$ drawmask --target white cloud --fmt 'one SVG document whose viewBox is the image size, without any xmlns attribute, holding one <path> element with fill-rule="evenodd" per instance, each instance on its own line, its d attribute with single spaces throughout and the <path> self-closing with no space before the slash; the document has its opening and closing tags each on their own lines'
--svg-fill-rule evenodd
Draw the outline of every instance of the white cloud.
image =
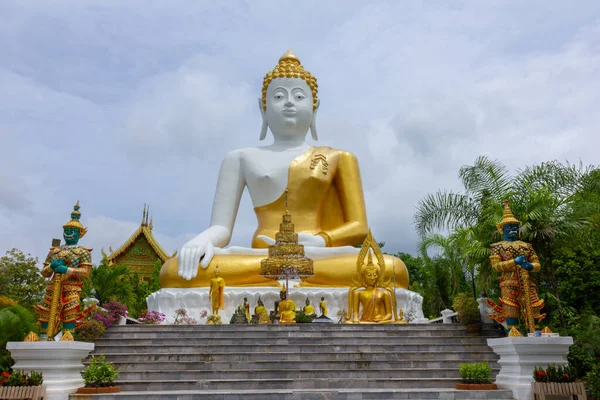
<svg viewBox="0 0 600 400">
<path fill-rule="evenodd" d="M 264 75 L 290 47 L 319 81 L 319 144 L 348 149 L 359 157 L 371 226 L 378 240 L 387 241 L 386 250 L 414 251 L 416 238 L 411 222 L 418 199 L 441 188 L 460 189 L 456 171 L 483 153 L 503 161 L 512 168 L 552 159 L 597 163 L 598 94 L 600 90 L 600 3 L 591 0 L 580 4 L 517 1 L 440 3 L 382 1 L 372 2 L 314 2 L 281 1 L 214 3 L 118 1 L 2 3 L 0 11 L 8 23 L 0 25 L 0 45 L 5 55 L 0 62 L 0 173 L 5 184 L 0 183 L 0 247 L 17 247 L 43 258 L 52 237 L 59 237 L 73 202 L 79 198 L 90 231 L 81 243 L 99 249 L 119 246 L 138 226 L 137 217 L 144 202 L 152 204 L 156 235 L 169 253 L 208 225 L 220 161 L 230 149 L 258 145 L 260 117 L 256 104 Z M 232 244 L 247 246 L 256 224 L 247 193 L 241 204 Z"/>
</svg>

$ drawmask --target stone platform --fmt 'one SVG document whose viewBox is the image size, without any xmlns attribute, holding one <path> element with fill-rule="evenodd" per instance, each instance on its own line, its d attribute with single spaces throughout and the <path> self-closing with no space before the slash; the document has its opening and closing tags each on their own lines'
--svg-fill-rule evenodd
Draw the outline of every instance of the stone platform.
<svg viewBox="0 0 600 400">
<path fill-rule="evenodd" d="M 203 309 L 210 313 L 211 308 L 208 293 L 210 288 L 200 288 L 180 289 L 164 288 L 150 295 L 147 299 L 147 307 L 149 311 L 156 311 L 166 314 L 165 324 L 173 323 L 176 309 L 186 309 L 189 315 L 197 319 Z M 324 297 L 328 308 L 328 317 L 334 321 L 338 321 L 338 310 L 348 310 L 348 302 L 347 298 L 348 288 L 293 288 L 290 280 L 289 298 L 294 301 L 298 308 L 304 307 L 307 296 L 319 314 L 319 304 L 321 297 Z M 272 310 L 275 301 L 280 299 L 280 287 L 226 287 L 224 295 L 225 309 L 219 313 L 224 323 L 228 323 L 238 305 L 242 305 L 245 296 L 248 300 L 252 311 L 257 304 L 259 296 L 267 309 Z M 398 309 L 402 308 L 406 315 L 412 308 L 416 317 L 416 322 L 426 322 L 422 312 L 423 297 L 418 293 L 403 289 L 396 289 L 396 296 Z"/>
<path fill-rule="evenodd" d="M 460 363 L 487 360 L 496 375 L 499 369 L 496 356 L 487 345 L 486 338 L 502 336 L 500 332 L 486 325 L 482 336 L 467 336 L 464 327 L 457 324 L 356 325 L 330 324 L 296 324 L 292 325 L 190 325 L 139 325 L 113 326 L 96 344 L 95 354 L 105 354 L 107 359 L 119 366 L 121 393 L 94 397 L 102 400 L 119 399 L 342 399 L 433 399 L 457 400 L 478 399 L 512 399 L 512 391 L 455 391 L 455 384 L 460 381 L 458 367 Z M 72 395 L 72 399 L 88 399 L 90 396 Z"/>
</svg>

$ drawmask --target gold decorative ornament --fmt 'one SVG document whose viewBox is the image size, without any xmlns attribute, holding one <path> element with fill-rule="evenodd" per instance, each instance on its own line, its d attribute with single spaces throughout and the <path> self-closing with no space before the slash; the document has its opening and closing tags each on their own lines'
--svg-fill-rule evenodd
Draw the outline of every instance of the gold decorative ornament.
<svg viewBox="0 0 600 400">
<path fill-rule="evenodd" d="M 318 104 L 318 96 L 317 98 L 318 89 L 317 80 L 310 72 L 305 70 L 297 56 L 289 50 L 285 54 L 281 56 L 277 65 L 272 71 L 267 73 L 263 81 L 262 92 L 262 97 L 263 109 L 266 110 L 266 99 L 267 89 L 272 80 L 279 78 L 299 78 L 304 80 L 311 90 L 313 99 L 313 109 L 316 109 Z"/>
<path fill-rule="evenodd" d="M 503 216 L 502 220 L 498 223 L 496 225 L 497 229 L 499 233 L 503 233 L 503 229 L 504 225 L 509 224 L 515 224 L 520 225 L 520 221 L 515 218 L 510 208 L 509 209 L 509 204 L 508 200 L 504 200 L 504 207 Z"/>
<path fill-rule="evenodd" d="M 517 327 L 516 326 L 512 326 L 509 332 L 508 336 L 511 337 L 520 337 L 522 336 Z"/>
<path fill-rule="evenodd" d="M 65 331 L 62 336 L 60 340 L 61 341 L 74 341 L 74 339 L 72 335 L 71 331 Z"/>
<path fill-rule="evenodd" d="M 35 332 L 31 331 L 26 335 L 26 336 L 23 342 L 36 342 L 40 341 L 39 337 L 38 336 Z"/>
</svg>

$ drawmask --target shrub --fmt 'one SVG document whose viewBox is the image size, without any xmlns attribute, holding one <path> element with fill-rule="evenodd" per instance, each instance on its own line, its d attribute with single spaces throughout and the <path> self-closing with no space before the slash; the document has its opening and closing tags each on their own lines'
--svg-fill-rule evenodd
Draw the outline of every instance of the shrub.
<svg viewBox="0 0 600 400">
<path fill-rule="evenodd" d="M 564 366 L 558 366 L 551 364 L 545 369 L 542 367 L 538 366 L 534 368 L 533 377 L 536 382 L 551 382 L 560 383 L 573 382 L 576 380 L 576 376 L 572 369 L 568 364 Z"/>
<path fill-rule="evenodd" d="M 585 382 L 587 390 L 595 397 L 600 400 L 600 362 L 597 362 L 593 367 L 587 374 L 585 378 Z"/>
<path fill-rule="evenodd" d="M 104 355 L 99 355 L 97 356 L 92 356 L 90 364 L 81 373 L 81 374 L 85 383 L 85 387 L 105 387 L 114 386 L 114 381 L 119 378 L 119 373 L 114 365 L 106 360 Z"/>
<path fill-rule="evenodd" d="M 19 386 L 38 386 L 42 385 L 43 381 L 42 373 L 33 371 L 26 373 L 20 370 L 16 370 L 11 374 L 6 372 L 2 373 L 2 377 L 0 380 L 0 386 L 8 386 L 12 387 Z"/>
<path fill-rule="evenodd" d="M 12 341 L 18 342 L 23 340 L 30 331 L 38 333 L 38 327 L 34 315 L 26 309 L 19 305 L 15 305 L 7 308 L 0 309 L 0 371 L 10 372 L 12 366 L 15 362 L 6 348 L 7 342 Z"/>
<path fill-rule="evenodd" d="M 138 320 L 144 324 L 159 324 L 165 320 L 165 315 L 166 314 L 155 311 L 151 311 L 144 314 L 138 319 Z"/>
<path fill-rule="evenodd" d="M 311 323 L 313 319 L 314 318 L 309 315 L 306 314 L 301 310 L 297 312 L 296 315 L 295 319 L 297 323 Z"/>
<path fill-rule="evenodd" d="M 453 305 L 454 310 L 458 313 L 458 318 L 459 322 L 466 325 L 469 324 L 476 323 L 481 321 L 479 308 L 477 302 L 473 297 L 466 293 L 461 293 L 454 298 Z"/>
<path fill-rule="evenodd" d="M 116 301 L 110 301 L 103 306 L 103 308 L 107 310 L 110 315 L 114 318 L 116 323 L 119 319 L 121 318 L 119 317 L 127 317 L 128 310 L 127 305 L 122 304 Z"/>
<path fill-rule="evenodd" d="M 105 328 L 108 328 L 114 324 L 118 321 L 118 317 L 112 315 L 108 310 L 104 310 L 99 308 L 93 313 L 92 318 L 92 320 L 96 320 L 100 322 L 104 325 Z"/>
<path fill-rule="evenodd" d="M 482 384 L 491 383 L 492 381 L 491 369 L 486 361 L 481 362 L 468 364 L 464 363 L 459 365 L 459 371 L 462 379 L 462 383 L 471 384 Z"/>
<path fill-rule="evenodd" d="M 86 324 L 80 327 L 76 327 L 74 340 L 80 341 L 93 342 L 97 340 L 106 332 L 106 328 L 104 324 L 96 319 L 92 319 Z"/>
<path fill-rule="evenodd" d="M 567 358 L 573 374 L 576 379 L 580 379 L 584 377 L 593 367 L 595 360 L 589 353 L 586 348 L 577 342 L 569 348 L 569 353 Z"/>
</svg>

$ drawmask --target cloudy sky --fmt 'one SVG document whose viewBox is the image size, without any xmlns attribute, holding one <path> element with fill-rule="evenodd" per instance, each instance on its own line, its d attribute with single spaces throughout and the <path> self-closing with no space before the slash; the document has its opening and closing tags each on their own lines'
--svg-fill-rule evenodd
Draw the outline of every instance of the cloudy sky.
<svg viewBox="0 0 600 400">
<path fill-rule="evenodd" d="M 188 1 L 111 0 L 13 1 L 0 1 L 0 255 L 13 246 L 43 259 L 53 237 L 59 237 L 75 201 L 81 201 L 82 220 L 90 229 L 81 243 L 94 248 L 94 262 L 99 262 L 100 248 L 118 247 L 139 225 L 143 203 L 150 203 L 157 239 L 170 253 L 208 226 L 220 160 L 231 149 L 259 145 L 260 119 L 256 103 L 264 74 L 275 66 L 280 55 L 290 47 L 319 81 L 319 143 L 355 152 L 361 165 L 369 219 L 376 239 L 386 242 L 386 250 L 414 252 L 417 240 L 412 223 L 416 204 L 424 195 L 442 188 L 459 189 L 457 170 L 484 154 L 502 161 L 514 169 L 552 159 L 598 165 L 600 113 L 600 4 L 597 0 L 559 1 L 322 1 Z M 256 222 L 247 193 L 240 208 L 232 244 L 249 246 Z"/>
</svg>

